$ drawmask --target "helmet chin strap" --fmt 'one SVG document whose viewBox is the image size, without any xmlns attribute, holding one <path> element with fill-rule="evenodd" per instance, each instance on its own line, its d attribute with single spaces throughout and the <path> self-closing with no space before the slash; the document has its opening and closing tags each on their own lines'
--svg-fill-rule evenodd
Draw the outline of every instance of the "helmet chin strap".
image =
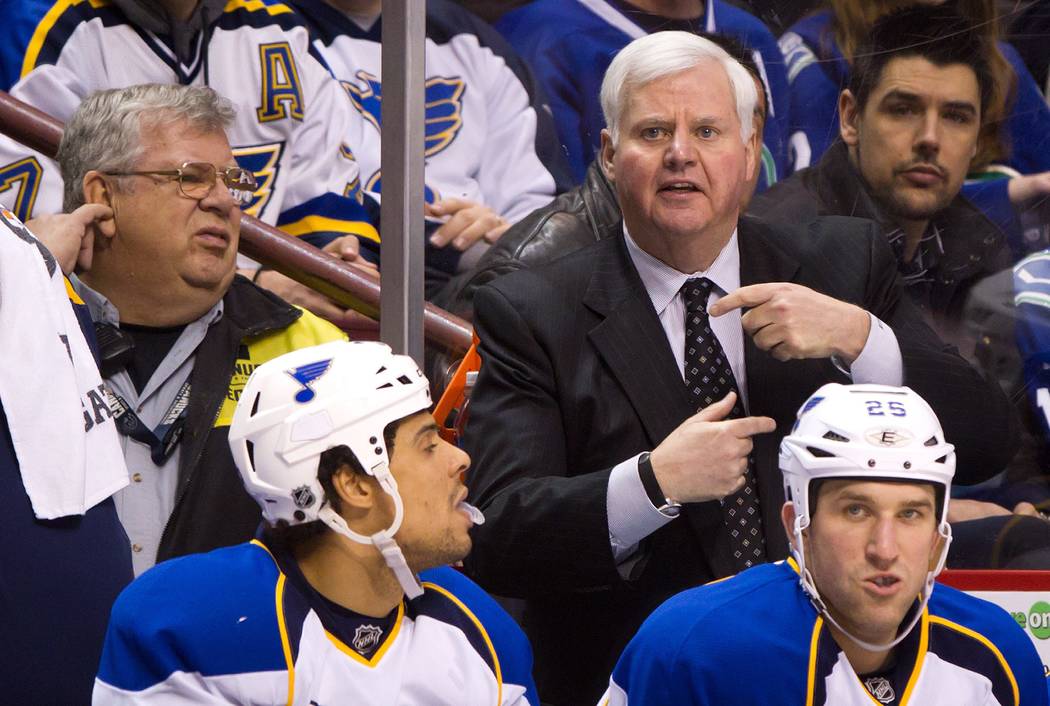
<svg viewBox="0 0 1050 706">
<path fill-rule="evenodd" d="M 414 573 L 410 569 L 400 548 L 394 538 L 402 523 L 404 514 L 403 502 L 398 491 L 396 482 L 385 464 L 372 469 L 372 473 L 382 488 L 393 500 L 395 512 L 391 525 L 386 529 L 368 536 L 352 531 L 343 518 L 328 505 L 318 511 L 318 518 L 335 531 L 353 541 L 362 544 L 371 544 L 376 547 L 393 573 L 404 593 L 411 600 L 423 595 L 423 589 Z"/>
<path fill-rule="evenodd" d="M 890 642 L 883 644 L 870 643 L 859 638 L 843 627 L 831 614 L 820 595 L 812 576 L 805 563 L 802 533 L 801 518 L 796 517 L 793 533 L 797 548 L 791 549 L 800 570 L 800 584 L 810 599 L 811 603 L 820 615 L 855 644 L 870 652 L 881 652 L 891 649 L 899 644 L 908 636 L 920 619 L 932 593 L 935 579 L 944 566 L 952 537 L 950 525 L 945 522 L 939 527 L 939 534 L 945 539 L 935 570 L 928 571 L 919 600 L 919 604 L 906 628 L 900 631 L 896 638 Z"/>
<path fill-rule="evenodd" d="M 383 557 L 386 564 L 391 570 L 408 599 L 413 600 L 423 594 L 423 589 L 416 576 L 409 567 L 401 549 L 393 538 L 402 524 L 404 513 L 403 503 L 398 491 L 396 481 L 386 466 L 380 466 L 373 469 L 373 474 L 385 492 L 392 498 L 395 508 L 395 516 L 390 526 L 386 529 L 369 536 L 363 535 L 350 529 L 343 518 L 328 505 L 318 511 L 318 518 L 336 532 L 357 543 L 374 545 Z M 463 502 L 463 506 L 467 510 L 475 524 L 483 524 L 484 517 L 481 511 Z"/>
</svg>

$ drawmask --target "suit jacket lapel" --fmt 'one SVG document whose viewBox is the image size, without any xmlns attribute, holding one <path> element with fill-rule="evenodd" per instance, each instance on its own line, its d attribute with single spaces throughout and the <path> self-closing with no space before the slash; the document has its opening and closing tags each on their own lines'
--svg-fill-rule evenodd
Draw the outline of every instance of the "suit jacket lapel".
<svg viewBox="0 0 1050 706">
<path fill-rule="evenodd" d="M 651 444 L 654 448 L 687 418 L 696 412 L 650 298 L 628 254 L 622 235 L 602 241 L 596 248 L 596 265 L 583 303 L 604 318 L 588 334 L 588 338 L 624 390 L 634 408 Z M 714 575 L 727 576 L 735 572 L 719 502 L 686 504 L 684 515 L 691 526 Z"/>
<path fill-rule="evenodd" d="M 596 247 L 596 264 L 583 303 L 604 318 L 588 332 L 588 338 L 624 390 L 638 416 L 650 443 L 655 447 L 688 416 L 692 413 L 691 404 L 665 334 L 639 275 L 631 262 L 622 236 L 602 240 Z"/>
</svg>

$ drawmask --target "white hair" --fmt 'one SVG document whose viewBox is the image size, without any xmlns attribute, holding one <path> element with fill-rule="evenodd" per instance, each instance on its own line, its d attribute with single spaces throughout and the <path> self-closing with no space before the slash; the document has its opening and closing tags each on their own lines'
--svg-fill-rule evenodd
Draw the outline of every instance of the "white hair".
<svg viewBox="0 0 1050 706">
<path fill-rule="evenodd" d="M 747 143 L 754 131 L 754 114 L 758 98 L 754 78 L 740 63 L 714 42 L 689 32 L 679 31 L 661 31 L 636 39 L 623 48 L 615 57 L 606 71 L 600 90 L 600 100 L 607 127 L 614 145 L 618 141 L 619 122 L 626 97 L 630 91 L 641 85 L 694 68 L 706 61 L 715 61 L 725 70 L 734 98 L 742 142 Z"/>
<path fill-rule="evenodd" d="M 222 132 L 234 122 L 236 113 L 232 103 L 209 87 L 166 84 L 145 84 L 122 88 L 97 91 L 84 99 L 65 126 L 56 157 L 64 182 L 63 207 L 67 213 L 84 204 L 83 177 L 89 170 L 112 171 L 131 171 L 142 156 L 143 132 L 160 132 L 175 122 L 186 121 L 193 129 L 205 132 Z"/>
</svg>

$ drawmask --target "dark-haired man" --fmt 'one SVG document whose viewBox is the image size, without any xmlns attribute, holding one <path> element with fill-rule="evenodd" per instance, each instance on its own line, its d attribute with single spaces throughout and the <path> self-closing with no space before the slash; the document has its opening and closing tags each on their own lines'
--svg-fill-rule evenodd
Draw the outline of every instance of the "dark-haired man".
<svg viewBox="0 0 1050 706">
<path fill-rule="evenodd" d="M 903 280 L 914 301 L 929 313 L 942 334 L 960 343 L 957 322 L 968 289 L 978 280 L 1009 265 L 1009 253 L 1002 233 L 959 193 L 975 151 L 980 127 L 991 92 L 991 75 L 980 37 L 969 28 L 965 20 L 946 7 L 918 6 L 884 17 L 874 25 L 867 48 L 858 51 L 849 86 L 839 97 L 840 141 L 830 147 L 818 164 L 797 173 L 753 201 L 749 212 L 770 219 L 804 219 L 819 215 L 849 215 L 877 220 L 895 252 Z"/>
<path fill-rule="evenodd" d="M 231 426 L 230 445 L 246 489 L 262 510 L 265 522 L 256 541 L 160 564 L 131 585 L 116 602 L 93 701 L 97 704 L 199 702 L 351 704 L 366 706 L 538 705 L 531 679 L 531 653 L 519 627 L 482 590 L 446 564 L 462 559 L 471 548 L 470 527 L 484 518 L 468 504 L 462 478 L 470 457 L 439 437 L 426 378 L 408 356 L 394 355 L 385 344 L 336 342 L 288 353 L 258 367 L 246 385 Z"/>
</svg>

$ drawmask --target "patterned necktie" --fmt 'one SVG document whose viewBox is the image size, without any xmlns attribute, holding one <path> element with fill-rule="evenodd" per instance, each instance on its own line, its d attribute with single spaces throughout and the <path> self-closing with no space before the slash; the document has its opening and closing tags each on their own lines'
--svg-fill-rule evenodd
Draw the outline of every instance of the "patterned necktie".
<svg viewBox="0 0 1050 706">
<path fill-rule="evenodd" d="M 706 306 L 714 284 L 708 278 L 691 278 L 683 285 L 682 294 L 686 306 L 684 371 L 686 385 L 696 402 L 698 411 L 723 398 L 731 391 L 737 392 L 737 400 L 728 418 L 744 417 L 744 410 L 735 378 L 725 352 L 711 328 Z M 765 543 L 755 477 L 753 456 L 749 455 L 744 488 L 722 499 L 723 518 L 730 536 L 730 546 L 739 571 L 765 561 Z"/>
</svg>

